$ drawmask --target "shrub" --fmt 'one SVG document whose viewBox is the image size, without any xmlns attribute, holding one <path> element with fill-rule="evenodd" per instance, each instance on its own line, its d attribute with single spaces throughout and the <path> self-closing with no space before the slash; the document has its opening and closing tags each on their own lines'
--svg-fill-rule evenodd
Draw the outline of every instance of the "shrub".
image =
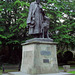
<svg viewBox="0 0 75 75">
<path fill-rule="evenodd" d="M 63 62 L 67 64 L 67 62 L 72 60 L 73 58 L 73 53 L 70 51 L 66 51 L 63 55 Z"/>
<path fill-rule="evenodd" d="M 57 55 L 58 64 L 59 66 L 62 62 L 63 57 L 61 52 L 60 51 Z"/>
<path fill-rule="evenodd" d="M 68 61 L 68 64 L 73 65 L 75 65 L 75 61 Z"/>
</svg>

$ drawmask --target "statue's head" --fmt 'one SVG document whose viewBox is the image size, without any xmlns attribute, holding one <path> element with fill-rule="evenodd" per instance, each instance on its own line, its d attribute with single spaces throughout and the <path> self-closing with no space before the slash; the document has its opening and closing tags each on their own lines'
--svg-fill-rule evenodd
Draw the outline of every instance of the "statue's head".
<svg viewBox="0 0 75 75">
<path fill-rule="evenodd" d="M 40 1 L 40 0 L 36 0 L 36 1 L 39 5 Z"/>
</svg>

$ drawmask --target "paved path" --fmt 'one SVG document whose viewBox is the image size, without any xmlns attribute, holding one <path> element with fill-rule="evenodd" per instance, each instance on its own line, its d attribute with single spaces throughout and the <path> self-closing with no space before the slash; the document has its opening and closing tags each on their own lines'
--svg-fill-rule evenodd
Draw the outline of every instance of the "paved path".
<svg viewBox="0 0 75 75">
<path fill-rule="evenodd" d="M 37 74 L 40 75 L 75 75 L 75 74 L 72 74 L 64 72 L 64 70 L 60 70 L 59 69 L 60 73 L 56 73 L 48 74 Z M 22 72 L 8 72 L 11 73 L 13 75 L 29 75 L 31 74 L 26 74 Z M 70 69 L 70 71 L 75 71 L 75 69 Z M 10 75 L 7 73 L 5 74 L 1 74 L 4 75 Z"/>
<path fill-rule="evenodd" d="M 75 74 L 66 73 L 64 72 L 59 72 L 61 73 L 57 73 L 47 74 L 37 74 L 38 75 L 75 75 Z M 11 72 L 8 74 L 1 74 L 4 75 L 29 75 L 31 74 L 26 74 L 22 72 Z M 35 74 L 35 75 L 36 75 L 36 74 Z"/>
<path fill-rule="evenodd" d="M 1 74 L 4 75 L 9 75 L 7 74 Z"/>
</svg>

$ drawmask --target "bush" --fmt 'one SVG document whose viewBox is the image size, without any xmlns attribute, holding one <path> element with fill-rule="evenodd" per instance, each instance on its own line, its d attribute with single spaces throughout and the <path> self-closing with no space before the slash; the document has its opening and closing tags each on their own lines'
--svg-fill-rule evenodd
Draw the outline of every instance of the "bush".
<svg viewBox="0 0 75 75">
<path fill-rule="evenodd" d="M 68 61 L 68 64 L 73 65 L 75 65 L 75 61 Z"/>
<path fill-rule="evenodd" d="M 62 61 L 63 57 L 61 52 L 60 51 L 57 55 L 58 65 L 62 65 Z"/>
<path fill-rule="evenodd" d="M 8 57 L 4 56 L 6 55 L 1 55 L 0 58 L 0 63 L 2 63 L 8 61 Z"/>
<path fill-rule="evenodd" d="M 63 62 L 67 64 L 68 61 L 72 61 L 73 57 L 73 53 L 70 51 L 66 51 L 63 55 Z"/>
</svg>

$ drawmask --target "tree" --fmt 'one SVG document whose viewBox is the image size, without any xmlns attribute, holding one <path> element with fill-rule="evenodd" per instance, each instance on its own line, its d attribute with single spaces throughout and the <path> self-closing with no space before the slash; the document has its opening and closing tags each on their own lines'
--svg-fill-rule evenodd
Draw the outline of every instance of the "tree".
<svg viewBox="0 0 75 75">
<path fill-rule="evenodd" d="M 1 48 L 8 46 L 10 48 L 9 51 L 10 49 L 10 54 L 13 54 L 11 52 L 13 51 L 11 50 L 17 50 L 18 49 L 19 50 L 21 50 L 21 44 L 23 41 L 24 43 L 27 38 L 28 38 L 26 34 L 27 34 L 27 31 L 26 24 L 27 26 L 26 21 L 27 15 L 28 13 L 29 3 L 22 1 L 17 0 L 13 2 L 11 2 L 7 1 L 9 2 L 1 1 L 0 4 L 0 44 Z M 17 47 L 17 49 L 16 49 L 16 45 Z M 2 49 L 0 49 L 0 50 L 4 50 Z"/>
<path fill-rule="evenodd" d="M 20 44 L 24 42 L 26 41 L 24 40 L 31 38 L 31 36 L 28 37 L 27 35 L 28 29 L 25 27 L 27 26 L 26 21 L 28 15 L 30 3 L 35 0 L 30 1 L 32 0 L 12 0 L 12 2 L 9 0 L 5 1 L 0 1 L 0 46 L 6 46 L 6 45 L 10 47 L 11 49 L 9 50 L 16 50 L 15 48 L 16 44 L 19 45 L 20 49 L 22 47 L 20 47 L 21 45 Z M 74 24 L 75 20 L 75 1 L 73 0 L 45 0 L 41 2 L 42 5 L 46 15 L 47 16 L 50 18 L 50 28 L 49 26 L 50 37 L 54 39 L 54 42 L 58 42 L 58 50 L 61 50 L 62 53 L 65 49 L 65 47 L 67 51 L 69 47 L 74 48 L 75 48 L 75 22 Z"/>
<path fill-rule="evenodd" d="M 0 2 L 1 6 L 0 8 L 1 12 L 0 10 L 1 14 L 0 18 L 1 16 L 0 21 L 0 38 L 1 40 L 0 42 L 1 44 L 4 43 L 2 44 L 6 43 L 4 44 L 17 43 L 22 43 L 23 39 L 25 42 L 26 32 L 26 27 L 25 29 L 26 25 L 26 21 L 28 10 L 27 8 L 29 7 L 29 3 L 28 3 L 21 1 L 18 0 L 14 2 L 9 3 L 11 2 L 6 2 L 2 1 Z"/>
<path fill-rule="evenodd" d="M 50 17 L 50 31 L 49 29 L 51 37 L 55 40 L 54 41 L 59 43 L 58 46 L 58 50 L 64 51 L 66 47 L 67 51 L 69 47 L 70 48 L 71 46 L 71 48 L 75 48 L 75 30 L 74 32 L 75 28 L 75 22 L 74 24 L 75 18 L 75 5 L 74 7 L 75 1 L 71 0 L 73 1 L 66 0 L 68 1 L 64 0 L 60 1 L 62 0 L 48 0 L 47 4 L 45 5 L 44 5 L 43 9 L 44 7 L 47 16 Z"/>
</svg>

